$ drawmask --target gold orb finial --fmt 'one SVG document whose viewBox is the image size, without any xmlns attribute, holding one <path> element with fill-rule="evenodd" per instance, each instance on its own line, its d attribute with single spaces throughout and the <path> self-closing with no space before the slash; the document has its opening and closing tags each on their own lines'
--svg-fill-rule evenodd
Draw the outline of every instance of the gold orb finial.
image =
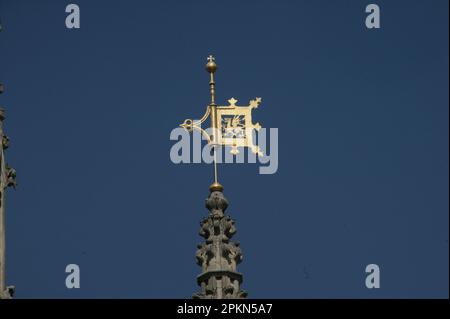
<svg viewBox="0 0 450 319">
<path fill-rule="evenodd" d="M 217 69 L 217 63 L 216 65 L 214 56 L 210 55 L 209 56 L 207 59 L 208 62 L 207 63 L 205 67 L 208 72 L 210 73 L 214 73 Z"/>
<path fill-rule="evenodd" d="M 214 183 L 210 185 L 209 189 L 211 193 L 216 191 L 223 192 L 223 187 L 220 183 L 216 182 L 214 182 Z"/>
</svg>

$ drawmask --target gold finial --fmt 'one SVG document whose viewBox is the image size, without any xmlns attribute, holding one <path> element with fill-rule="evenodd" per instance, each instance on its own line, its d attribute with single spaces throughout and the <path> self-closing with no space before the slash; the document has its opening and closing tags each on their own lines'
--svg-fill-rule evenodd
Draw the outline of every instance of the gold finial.
<svg viewBox="0 0 450 319">
<path fill-rule="evenodd" d="M 223 187 L 220 183 L 216 182 L 214 182 L 214 183 L 210 185 L 209 189 L 211 193 L 216 191 L 223 192 Z"/>
<path fill-rule="evenodd" d="M 214 74 L 217 69 L 217 65 L 215 62 L 215 58 L 211 55 L 209 55 L 207 59 L 208 62 L 207 63 L 205 67 L 208 73 L 210 73 L 210 85 L 211 101 L 211 105 L 215 105 L 215 87 Z"/>
<path fill-rule="evenodd" d="M 207 59 L 208 62 L 207 63 L 205 67 L 208 72 L 210 73 L 214 73 L 217 69 L 217 63 L 216 65 L 214 56 L 210 55 L 209 55 Z"/>
</svg>

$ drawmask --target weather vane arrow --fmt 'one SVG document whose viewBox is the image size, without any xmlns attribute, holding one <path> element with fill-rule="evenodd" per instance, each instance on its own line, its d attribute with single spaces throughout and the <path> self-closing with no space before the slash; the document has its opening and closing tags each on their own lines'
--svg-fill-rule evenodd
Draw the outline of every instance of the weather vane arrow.
<svg viewBox="0 0 450 319">
<path fill-rule="evenodd" d="M 257 108 L 261 102 L 261 98 L 258 97 L 250 101 L 248 106 L 239 106 L 235 104 L 238 102 L 234 97 L 228 100 L 229 105 L 225 106 L 220 106 L 215 103 L 215 87 L 214 74 L 218 68 L 214 56 L 210 55 L 207 59 L 206 69 L 210 76 L 210 87 L 211 101 L 207 108 L 203 117 L 199 120 L 186 119 L 180 126 L 190 132 L 197 129 L 206 139 L 213 149 L 214 157 L 214 182 L 210 187 L 211 191 L 217 190 L 222 192 L 223 186 L 218 182 L 217 171 L 217 158 L 216 147 L 227 146 L 231 147 L 230 153 L 235 155 L 240 153 L 238 147 L 248 147 L 251 151 L 259 156 L 264 156 L 259 146 L 253 143 L 253 130 L 261 130 L 261 124 L 252 122 L 252 110 Z M 210 127 L 211 135 L 200 126 L 210 117 Z"/>
</svg>

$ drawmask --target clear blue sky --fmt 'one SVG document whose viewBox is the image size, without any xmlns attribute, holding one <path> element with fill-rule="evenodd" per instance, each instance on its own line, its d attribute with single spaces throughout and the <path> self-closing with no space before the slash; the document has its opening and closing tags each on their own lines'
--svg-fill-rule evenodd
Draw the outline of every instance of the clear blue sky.
<svg viewBox="0 0 450 319">
<path fill-rule="evenodd" d="M 211 167 L 204 164 L 176 165 L 169 160 L 169 132 L 187 117 L 201 117 L 209 98 L 208 76 L 203 68 L 207 54 L 213 53 L 218 58 L 217 97 L 221 104 L 233 96 L 243 102 L 260 95 L 264 101 L 253 117 L 265 127 L 279 128 L 279 171 L 274 175 L 259 175 L 257 164 L 224 165 L 220 169 L 231 216 L 235 218 L 244 258 L 240 268 L 244 275 L 243 287 L 253 298 L 387 298 L 448 297 L 449 289 L 449 139 L 449 86 L 448 0 L 418 1 L 101 1 L 73 0 L 81 7 L 81 30 L 65 29 L 65 7 L 70 1 L 40 1 L 0 0 L 0 16 L 4 29 L 0 34 L 0 79 L 6 86 L 0 102 L 7 110 L 6 130 L 11 139 L 8 160 L 18 173 L 19 189 L 8 191 L 8 283 L 17 286 L 16 298 L 68 298 L 85 297 L 188 298 L 198 290 L 195 279 L 200 270 L 194 259 L 200 219 L 207 213 L 204 204 L 211 178 Z M 366 4 L 373 2 L 381 7 L 381 30 L 367 30 L 364 24 Z M 81 290 L 68 290 L 65 286 L 65 266 L 73 262 L 81 266 Z M 377 263 L 381 269 L 381 289 L 369 290 L 364 286 L 366 264 Z"/>
</svg>

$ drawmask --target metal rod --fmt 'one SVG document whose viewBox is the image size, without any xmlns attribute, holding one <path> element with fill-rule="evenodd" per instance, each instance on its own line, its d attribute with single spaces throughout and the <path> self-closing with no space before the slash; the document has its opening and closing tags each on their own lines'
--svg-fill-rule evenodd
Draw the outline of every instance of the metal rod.
<svg viewBox="0 0 450 319">
<path fill-rule="evenodd" d="M 218 183 L 218 177 L 217 160 L 217 154 L 216 149 L 217 145 L 215 145 L 213 146 L 214 158 L 214 182 L 217 183 Z"/>
</svg>

